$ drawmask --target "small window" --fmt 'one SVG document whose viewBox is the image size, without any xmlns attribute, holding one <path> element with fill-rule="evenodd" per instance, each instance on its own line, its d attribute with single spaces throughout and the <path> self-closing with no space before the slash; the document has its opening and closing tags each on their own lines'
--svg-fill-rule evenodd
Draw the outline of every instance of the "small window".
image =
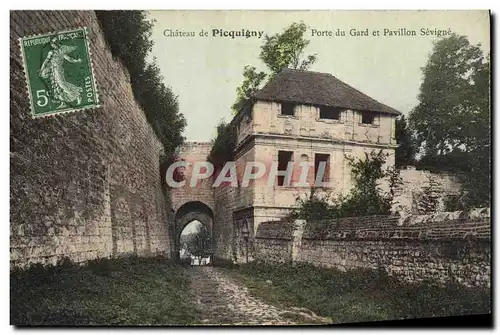
<svg viewBox="0 0 500 335">
<path fill-rule="evenodd" d="M 341 109 L 333 107 L 322 106 L 321 108 L 320 106 L 320 119 L 340 120 L 341 113 Z"/>
<path fill-rule="evenodd" d="M 295 105 L 291 103 L 282 103 L 281 106 L 281 115 L 285 115 L 294 116 L 295 112 L 294 114 Z"/>
<path fill-rule="evenodd" d="M 278 151 L 278 171 L 286 171 L 288 166 L 288 162 L 292 161 L 293 152 L 292 151 Z M 277 175 L 278 181 L 278 186 L 283 186 L 284 184 L 285 176 L 279 175 L 278 177 Z"/>
<path fill-rule="evenodd" d="M 375 114 L 367 112 L 363 112 L 362 115 L 362 124 L 374 124 L 375 116 Z"/>
<path fill-rule="evenodd" d="M 328 154 L 315 154 L 314 159 L 315 157 L 314 168 L 314 176 L 315 180 L 317 177 L 320 162 L 325 162 L 325 168 L 323 178 L 320 182 L 329 182 L 330 168 L 330 155 Z"/>
</svg>

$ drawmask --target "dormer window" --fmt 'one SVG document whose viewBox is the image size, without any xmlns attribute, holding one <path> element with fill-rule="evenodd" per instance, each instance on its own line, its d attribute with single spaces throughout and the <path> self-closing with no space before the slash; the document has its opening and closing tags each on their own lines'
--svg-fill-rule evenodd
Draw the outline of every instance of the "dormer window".
<svg viewBox="0 0 500 335">
<path fill-rule="evenodd" d="M 370 112 L 362 112 L 362 124 L 370 124 L 370 125 L 374 124 L 375 118 L 375 114 Z"/>
<path fill-rule="evenodd" d="M 294 109 L 295 111 L 295 105 L 292 103 L 282 103 L 281 106 L 281 115 L 283 115 L 294 116 L 295 114 Z"/>
<path fill-rule="evenodd" d="M 341 116 L 342 109 L 334 107 L 326 106 L 322 106 L 318 109 L 320 109 L 320 119 L 336 120 L 340 120 Z"/>
</svg>

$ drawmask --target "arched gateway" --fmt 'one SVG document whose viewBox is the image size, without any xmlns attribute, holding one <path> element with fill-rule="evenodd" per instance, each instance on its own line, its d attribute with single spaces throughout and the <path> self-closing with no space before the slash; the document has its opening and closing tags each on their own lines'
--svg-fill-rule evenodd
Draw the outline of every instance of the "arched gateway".
<svg viewBox="0 0 500 335">
<path fill-rule="evenodd" d="M 179 258 L 179 251 L 181 246 L 180 241 L 181 234 L 185 227 L 190 223 L 194 221 L 198 221 L 205 226 L 212 236 L 212 232 L 214 216 L 213 211 L 205 204 L 199 201 L 191 201 L 184 204 L 176 211 L 175 216 L 175 247 L 176 257 Z"/>
<path fill-rule="evenodd" d="M 196 220 L 200 222 L 207 228 L 211 235 L 213 234 L 214 214 L 214 197 L 211 179 L 206 179 L 199 181 L 195 187 L 191 187 L 190 183 L 193 163 L 206 161 L 211 149 L 211 143 L 207 142 L 186 142 L 179 148 L 178 157 L 191 165 L 183 171 L 186 182 L 182 187 L 175 187 L 171 189 L 172 208 L 175 216 L 174 251 L 178 258 L 179 255 L 180 243 L 180 236 L 184 228 L 191 222 Z"/>
</svg>

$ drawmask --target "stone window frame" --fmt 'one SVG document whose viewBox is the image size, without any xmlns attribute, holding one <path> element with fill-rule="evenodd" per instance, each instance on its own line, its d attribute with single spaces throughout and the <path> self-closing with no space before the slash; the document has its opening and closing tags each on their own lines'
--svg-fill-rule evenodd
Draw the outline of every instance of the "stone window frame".
<svg viewBox="0 0 500 335">
<path fill-rule="evenodd" d="M 279 112 L 277 116 L 279 118 L 294 119 L 298 120 L 299 118 L 297 115 L 297 107 L 301 106 L 300 105 L 293 102 L 289 102 L 283 101 L 285 102 L 277 102 L 277 103 L 279 106 Z M 287 114 L 282 114 L 282 110 L 283 104 L 288 104 L 293 105 L 293 110 L 294 114 L 293 115 Z"/>
<path fill-rule="evenodd" d="M 358 121 L 358 125 L 362 127 L 380 128 L 380 113 L 371 111 L 357 111 L 356 113 L 359 119 Z M 373 122 L 371 123 L 363 123 L 363 115 L 367 115 L 365 114 L 372 114 L 373 116 Z"/>
<path fill-rule="evenodd" d="M 317 105 L 316 108 L 316 118 L 315 118 L 317 122 L 321 122 L 329 124 L 344 124 L 345 122 L 345 114 L 347 110 L 346 108 L 329 106 L 325 106 Z M 339 119 L 333 119 L 321 118 L 321 108 L 335 108 L 339 109 Z"/>
<path fill-rule="evenodd" d="M 295 162 L 295 156 L 297 153 L 296 151 L 290 150 L 278 149 L 277 153 L 276 151 L 276 156 L 278 164 L 278 171 L 280 171 L 279 168 L 279 152 L 290 152 L 291 154 L 290 160 L 287 163 L 287 167 L 289 162 Z M 292 183 L 289 185 L 285 185 L 284 182 L 284 176 L 283 179 L 283 185 L 280 185 L 279 182 L 281 176 L 276 176 L 276 182 L 273 182 L 274 188 L 281 188 L 279 189 L 286 188 L 293 188 Z"/>
<path fill-rule="evenodd" d="M 325 173 L 323 181 L 328 183 L 331 185 L 328 187 L 320 187 L 324 189 L 328 189 L 332 188 L 331 184 L 332 180 L 331 175 L 332 161 L 333 157 L 330 153 L 322 152 L 314 152 L 312 159 L 312 162 L 314 162 L 314 175 L 313 179 L 314 178 L 313 182 L 315 182 L 316 178 L 316 155 L 328 156 L 327 164 Z"/>
</svg>

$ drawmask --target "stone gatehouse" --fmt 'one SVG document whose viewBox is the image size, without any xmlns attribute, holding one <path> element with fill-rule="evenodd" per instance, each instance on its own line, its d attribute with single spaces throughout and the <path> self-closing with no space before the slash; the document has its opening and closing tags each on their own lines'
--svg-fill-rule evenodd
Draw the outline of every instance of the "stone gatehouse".
<svg viewBox="0 0 500 335">
<path fill-rule="evenodd" d="M 295 70 L 285 70 L 250 100 L 230 123 L 236 128 L 237 137 L 234 155 L 239 183 L 246 162 L 262 162 L 267 168 L 275 162 L 278 171 L 286 170 L 289 163 L 311 162 L 311 166 L 306 180 L 312 184 L 320 162 L 326 162 L 323 180 L 328 181 L 330 186 L 320 191 L 336 194 L 347 194 L 353 185 L 350 170 L 346 156 L 361 158 L 373 150 L 381 150 L 387 155 L 386 166 L 394 166 L 396 142 L 395 137 L 395 120 L 399 112 L 371 98 L 329 74 Z M 176 228 L 182 230 L 187 222 L 184 216 L 190 213 L 202 213 L 206 218 L 204 224 L 212 228 L 214 256 L 236 262 L 246 262 L 254 257 L 254 237 L 261 222 L 280 220 L 287 216 L 296 205 L 298 196 L 307 197 L 310 193 L 310 187 L 297 187 L 277 175 L 275 182 L 269 187 L 267 178 L 251 181 L 248 187 L 213 186 L 214 178 L 201 180 L 196 188 L 184 187 L 172 190 L 173 206 L 176 213 Z M 401 171 L 403 185 L 395 200 L 410 212 L 413 200 L 427 181 L 429 172 L 408 169 Z M 211 146 L 209 142 L 191 142 L 184 145 L 179 152 L 182 159 L 192 163 L 208 156 Z M 460 187 L 452 176 L 439 175 L 437 179 L 447 193 L 457 193 Z M 292 179 L 297 180 L 300 169 L 294 170 Z M 185 172 L 188 180 L 191 171 L 189 167 Z M 188 205 L 197 207 L 187 211 Z"/>
<path fill-rule="evenodd" d="M 386 165 L 394 165 L 395 147 L 395 119 L 401 112 L 378 102 L 329 74 L 295 70 L 284 70 L 255 95 L 231 121 L 237 130 L 237 139 L 234 153 L 239 176 L 246 162 L 257 161 L 266 164 L 277 162 L 278 171 L 286 170 L 288 163 L 307 161 L 312 165 L 306 180 L 312 183 L 320 162 L 326 162 L 324 180 L 329 182 L 328 192 L 339 194 L 348 193 L 353 185 L 345 156 L 361 157 L 373 150 L 381 150 L 388 155 Z M 248 187 L 237 187 L 221 186 L 213 189 L 214 221 L 213 231 L 215 256 L 239 262 L 246 258 L 246 243 L 250 243 L 250 255 L 256 229 L 261 222 L 280 219 L 287 215 L 296 204 L 297 196 L 310 194 L 310 187 L 298 187 L 287 185 L 283 177 L 278 176 L 272 186 L 266 185 L 267 179 L 252 181 Z M 193 191 L 200 192 L 200 196 L 205 198 L 205 186 L 195 189 L 185 188 L 173 191 L 174 197 L 185 198 Z M 243 240 L 246 234 L 250 242 Z M 174 195 L 177 191 L 183 195 Z"/>
</svg>

